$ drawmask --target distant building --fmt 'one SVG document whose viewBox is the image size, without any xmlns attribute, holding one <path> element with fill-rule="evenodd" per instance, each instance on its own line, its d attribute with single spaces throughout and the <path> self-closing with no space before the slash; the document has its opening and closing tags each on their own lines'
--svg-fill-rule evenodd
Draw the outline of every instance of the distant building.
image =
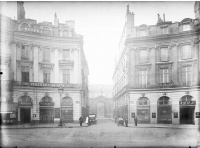
<svg viewBox="0 0 200 148">
<path fill-rule="evenodd" d="M 96 114 L 98 118 L 105 118 L 112 117 L 113 112 L 112 105 L 113 105 L 112 98 L 112 85 L 89 85 L 89 113 L 92 114 Z"/>
<path fill-rule="evenodd" d="M 163 20 L 158 13 L 158 20 L 157 24 L 148 26 L 144 24 L 139 26 L 134 26 L 134 13 L 129 11 L 129 6 L 127 6 L 126 21 L 119 45 L 119 56 L 114 73 L 113 78 L 114 85 L 113 88 L 113 95 L 114 111 L 116 115 L 122 117 L 127 116 L 130 123 L 134 123 L 134 117 L 137 115 L 139 123 L 155 123 L 178 124 L 198 124 L 200 115 L 200 58 L 200 52 L 199 48 L 200 44 L 199 40 L 200 30 L 200 11 L 200 2 L 195 2 L 195 19 L 187 18 L 184 19 L 180 22 L 165 21 L 165 17 L 163 14 Z"/>
<path fill-rule="evenodd" d="M 60 104 L 61 104 L 62 118 L 63 122 L 78 122 L 80 116 L 82 115 L 86 116 L 89 112 L 88 107 L 89 107 L 88 96 L 88 67 L 83 48 L 83 36 L 76 33 L 74 28 L 75 22 L 70 20 L 65 22 L 64 24 L 60 23 L 55 13 L 54 18 L 54 25 L 50 22 L 45 22 L 37 23 L 36 20 L 25 18 L 25 10 L 23 6 L 23 2 L 17 2 L 17 21 L 3 15 L 0 15 L 1 19 L 0 33 L 1 43 L 0 58 L 1 56 L 1 70 L 3 74 L 1 77 L 1 111 L 16 112 L 18 122 L 22 123 L 39 122 L 45 123 L 54 122 L 54 118 L 60 118 Z M 57 89 L 63 86 L 63 92 L 61 96 L 61 103 L 60 102 L 60 95 Z"/>
</svg>

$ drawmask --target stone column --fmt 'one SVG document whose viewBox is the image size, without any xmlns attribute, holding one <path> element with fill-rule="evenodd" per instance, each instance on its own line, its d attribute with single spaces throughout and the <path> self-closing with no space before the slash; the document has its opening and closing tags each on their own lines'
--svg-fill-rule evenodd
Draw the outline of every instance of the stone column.
<svg viewBox="0 0 200 148">
<path fill-rule="evenodd" d="M 34 57 L 33 64 L 34 78 L 34 82 L 39 82 L 38 79 L 38 75 L 39 65 L 38 67 L 39 63 L 39 56 L 38 51 L 39 53 L 38 48 L 38 46 L 34 45 L 36 46 L 33 46 L 33 53 Z"/>
</svg>

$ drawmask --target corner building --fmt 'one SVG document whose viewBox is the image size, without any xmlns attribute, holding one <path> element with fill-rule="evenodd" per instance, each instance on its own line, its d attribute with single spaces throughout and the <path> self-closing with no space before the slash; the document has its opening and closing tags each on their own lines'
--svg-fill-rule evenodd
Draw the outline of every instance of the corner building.
<svg viewBox="0 0 200 148">
<path fill-rule="evenodd" d="M 50 123 L 54 122 L 54 118 L 60 118 L 60 107 L 61 109 L 61 117 L 63 122 L 78 122 L 78 120 L 81 115 L 85 116 L 89 114 L 88 93 L 88 67 L 83 48 L 83 36 L 75 33 L 75 22 L 70 20 L 63 23 L 59 23 L 56 13 L 54 17 L 54 25 L 50 22 L 43 22 L 39 23 L 35 20 L 25 18 L 25 11 L 23 6 L 24 2 L 17 2 L 17 20 L 13 20 L 1 14 L 1 23 L 2 21 L 1 30 L 1 48 L 1 59 L 3 59 L 5 67 L 2 71 L 9 76 L 5 77 L 1 76 L 1 86 L 5 88 L 1 97 L 1 108 L 4 101 L 8 106 L 8 99 L 13 108 L 7 108 L 7 111 L 11 111 L 16 112 L 17 120 L 20 123 L 28 123 L 32 122 L 41 123 Z M 63 93 L 60 95 L 57 89 L 63 86 Z"/>
<path fill-rule="evenodd" d="M 119 55 L 113 77 L 113 93 L 114 115 L 122 117 L 127 116 L 130 123 L 134 123 L 134 117 L 137 116 L 139 123 L 164 124 L 199 124 L 200 100 L 200 87 L 199 89 L 200 81 L 200 52 L 199 48 L 200 44 L 199 36 L 200 32 L 199 28 L 200 18 L 200 3 L 195 1 L 194 9 L 195 15 L 195 19 L 186 18 L 179 22 L 165 21 L 165 17 L 163 14 L 163 20 L 158 14 L 158 20 L 157 24 L 148 26 L 144 24 L 139 26 L 134 26 L 134 13 L 129 11 L 129 6 L 127 6 L 126 21 L 119 45 Z"/>
</svg>

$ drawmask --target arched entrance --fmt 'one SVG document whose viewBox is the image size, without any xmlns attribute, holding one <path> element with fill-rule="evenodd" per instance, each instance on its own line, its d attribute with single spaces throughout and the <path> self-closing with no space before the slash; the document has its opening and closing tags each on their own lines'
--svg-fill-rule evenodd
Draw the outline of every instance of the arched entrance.
<svg viewBox="0 0 200 148">
<path fill-rule="evenodd" d="M 186 95 L 182 97 L 179 102 L 180 108 L 180 124 L 194 124 L 194 112 L 196 103 L 197 102 L 193 100 L 192 101 L 193 97 L 189 95 Z"/>
<path fill-rule="evenodd" d="M 53 123 L 54 121 L 54 102 L 53 102 L 51 97 L 48 96 L 48 94 L 46 94 L 45 97 L 43 97 L 39 103 L 40 107 L 40 123 Z"/>
<path fill-rule="evenodd" d="M 105 109 L 104 111 L 105 107 L 104 103 L 101 102 L 97 104 L 97 117 L 100 118 L 104 118 L 105 116 Z"/>
<path fill-rule="evenodd" d="M 25 94 L 25 95 L 20 97 L 18 101 L 18 108 L 19 106 L 18 111 L 19 112 L 18 115 L 19 115 L 18 117 L 20 122 L 23 123 L 30 123 L 31 121 L 31 110 L 33 105 L 31 97 L 30 97 Z"/>
<path fill-rule="evenodd" d="M 73 121 L 73 99 L 71 97 L 67 96 L 63 98 L 62 97 L 61 104 L 61 116 L 62 122 L 68 123 L 72 123 Z"/>
<path fill-rule="evenodd" d="M 167 124 L 171 124 L 172 122 L 172 110 L 171 101 L 169 97 L 165 96 L 164 96 L 160 98 L 159 99 L 157 103 L 157 107 L 158 115 L 157 122 L 160 123 Z"/>
<path fill-rule="evenodd" d="M 138 99 L 137 104 L 137 112 L 138 122 L 141 123 L 150 123 L 150 103 L 149 99 L 145 97 L 142 97 Z"/>
</svg>

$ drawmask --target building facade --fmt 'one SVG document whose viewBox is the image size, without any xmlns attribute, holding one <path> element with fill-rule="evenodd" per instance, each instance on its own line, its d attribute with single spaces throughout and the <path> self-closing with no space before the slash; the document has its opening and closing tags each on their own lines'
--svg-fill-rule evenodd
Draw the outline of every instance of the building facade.
<svg viewBox="0 0 200 148">
<path fill-rule="evenodd" d="M 39 23 L 35 20 L 25 18 L 25 10 L 23 6 L 23 2 L 17 2 L 17 20 L 14 20 L 3 15 L 1 15 L 1 62 L 1 70 L 3 74 L 1 77 L 1 110 L 3 107 L 7 111 L 15 112 L 17 117 L 17 121 L 21 123 L 40 122 L 45 123 L 54 122 L 54 118 L 60 118 L 60 108 L 63 122 L 76 122 L 81 115 L 87 116 L 89 112 L 88 108 L 89 104 L 88 97 L 88 73 L 89 75 L 88 67 L 83 48 L 83 36 L 76 33 L 74 28 L 75 22 L 71 20 L 60 24 L 56 14 L 54 16 L 54 25 L 50 22 L 43 22 Z M 59 93 L 59 87 L 63 88 L 63 91 Z"/>
<path fill-rule="evenodd" d="M 89 85 L 89 113 L 92 114 L 97 114 L 95 115 L 99 118 L 111 118 L 113 116 L 112 101 L 112 85 Z"/>
<path fill-rule="evenodd" d="M 146 25 L 134 26 L 134 13 L 129 11 L 129 6 L 127 6 L 126 21 L 119 45 L 119 55 L 113 77 L 113 95 L 114 115 L 123 117 L 127 116 L 130 123 L 134 123 L 134 117 L 137 116 L 139 123 L 149 123 L 180 124 L 199 124 L 200 100 L 200 76 L 199 78 L 200 70 L 200 62 L 199 58 L 200 54 L 199 46 L 200 46 L 199 38 L 200 32 L 199 27 L 200 17 L 199 15 L 200 3 L 196 1 L 194 7 L 195 15 L 195 19 L 186 18 L 179 22 L 165 21 L 165 15 L 163 15 L 163 20 L 158 13 L 158 21 L 156 25 Z"/>
</svg>

